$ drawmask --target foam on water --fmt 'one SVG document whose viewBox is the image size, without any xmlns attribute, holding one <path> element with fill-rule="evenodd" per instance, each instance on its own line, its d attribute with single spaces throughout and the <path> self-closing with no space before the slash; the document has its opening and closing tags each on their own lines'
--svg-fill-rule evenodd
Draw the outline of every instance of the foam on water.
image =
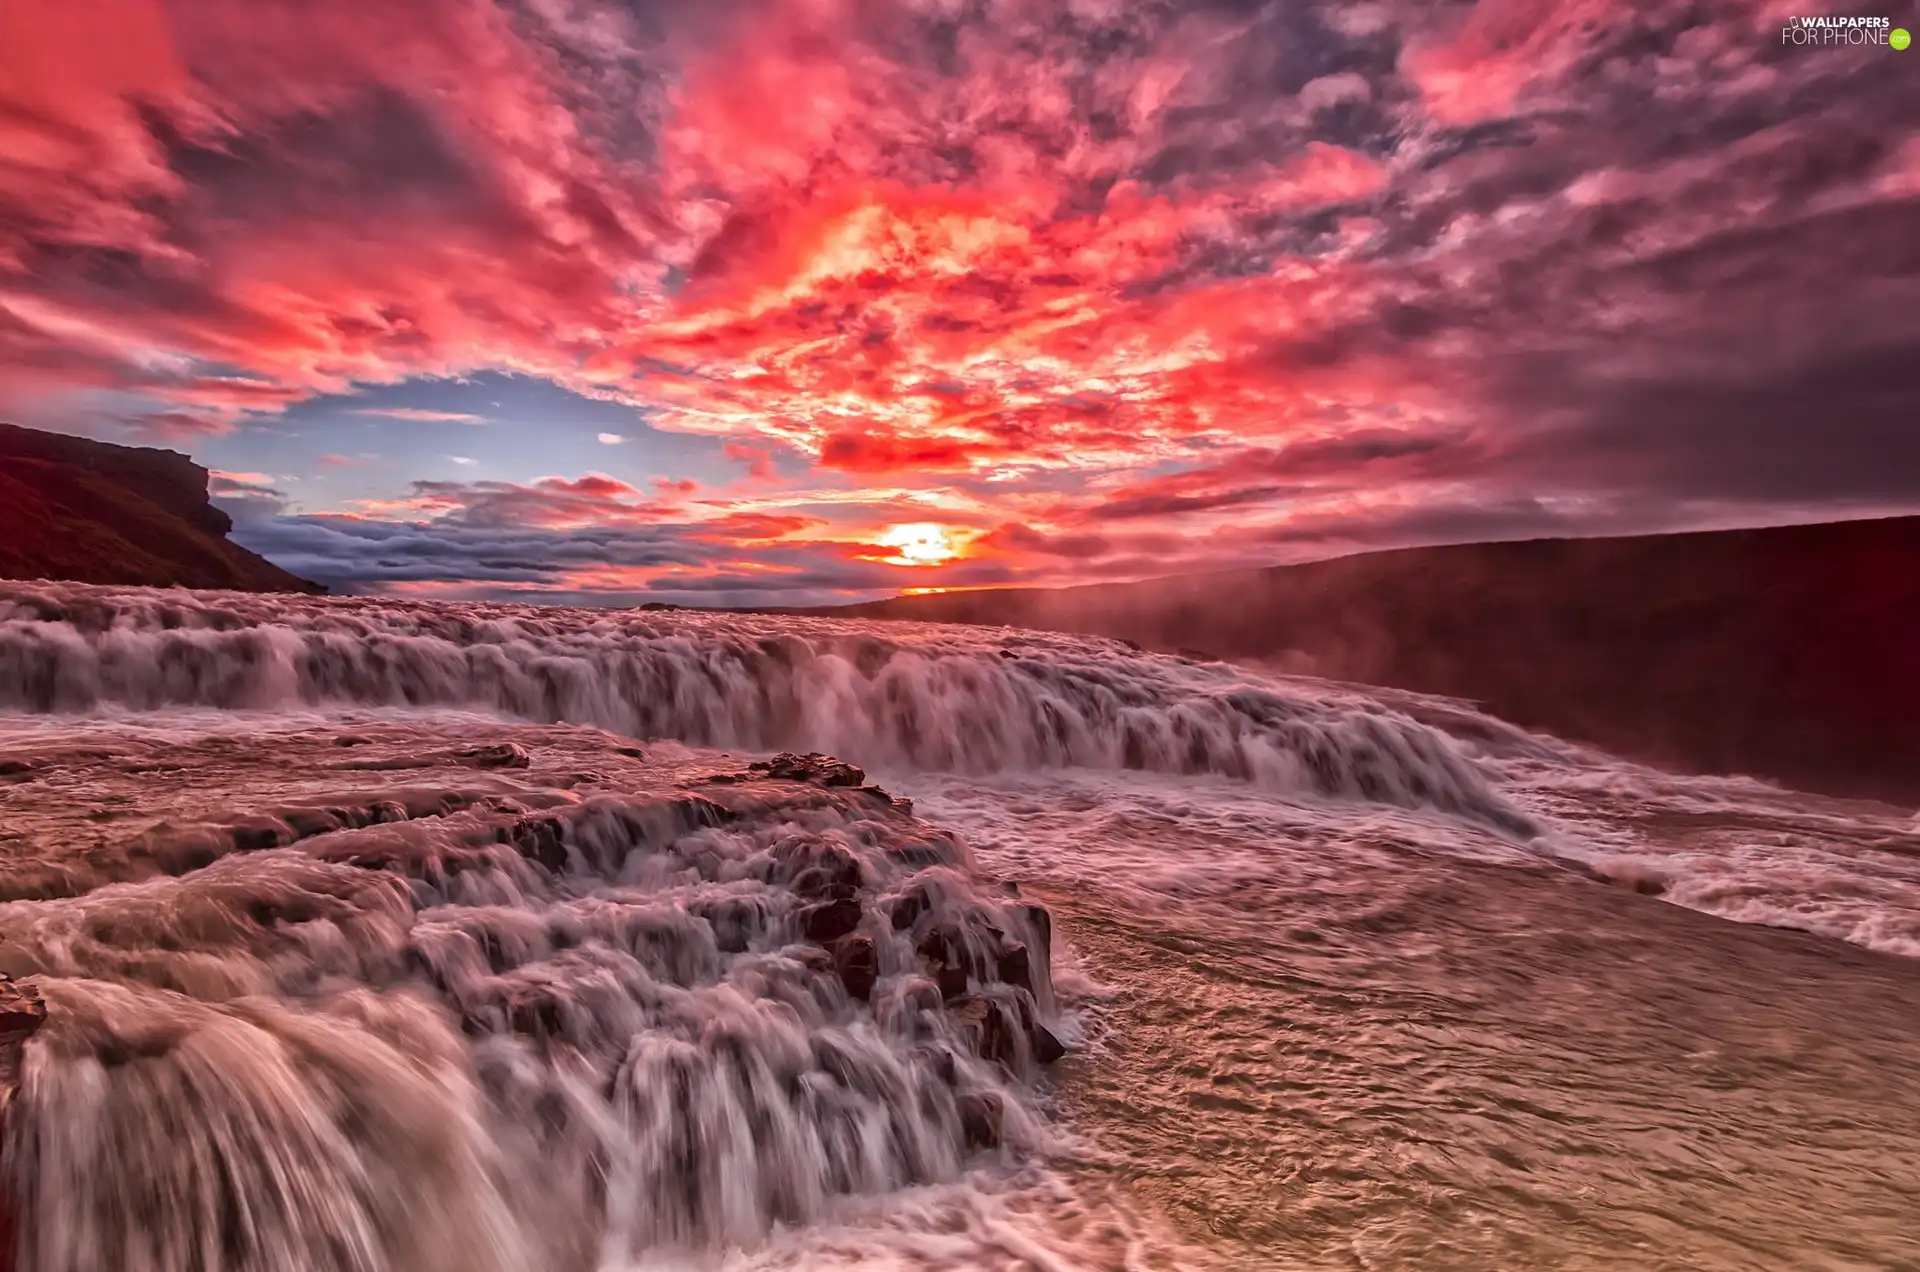
<svg viewBox="0 0 1920 1272">
<path fill-rule="evenodd" d="M 567 721 L 706 746 L 826 751 L 861 763 L 978 774 L 1068 767 L 1221 775 L 1262 787 L 1447 811 L 1524 833 L 1532 829 L 1444 733 L 1362 698 L 1281 684 L 1226 667 L 1138 654 L 1117 643 L 1076 638 L 729 615 L 611 613 L 493 605 L 433 605 L 337 598 L 260 597 L 47 585 L 0 592 L 0 708 L 39 714 L 170 707 L 279 708 L 320 705 L 480 707 L 532 721 Z"/>
<path fill-rule="evenodd" d="M 1278 951 L 1357 960 L 1376 979 L 1456 955 L 1426 931 L 1464 865 L 1588 877 L 1736 919 L 1797 926 L 1885 951 L 1920 955 L 1920 828 L 1902 811 L 1814 800 L 1746 781 L 1673 778 L 1519 731 L 1455 702 L 1280 678 L 1068 636 L 790 619 L 201 594 L 38 584 L 0 588 L 0 972 L 39 977 L 55 1014 L 33 1044 L 6 1131 L 5 1174 L 23 1207 L 23 1266 L 50 1272 L 672 1269 L 1154 1269 L 1290 1265 L 1177 1235 L 1124 1183 L 1154 1163 L 1112 1168 L 1059 1107 L 1097 1107 L 1111 1002 L 1213 1022 L 1207 1056 L 1160 1056 L 1179 1071 L 1238 1062 L 1235 995 L 1274 978 Z M 1051 918 L 1004 879 L 1063 898 L 1095 895 L 1225 972 L 1168 1003 L 1059 947 Z M 894 799 L 830 768 L 754 774 L 722 749 L 827 751 L 875 770 Z M 1058 1041 L 1090 1044 L 1057 1086 L 1045 1063 Z M 1200 1112 L 1232 1105 L 1202 1082 L 1180 1096 Z M 1359 1070 L 1334 1090 L 1365 1090 L 1379 1075 Z"/>
<path fill-rule="evenodd" d="M 1534 847 L 1590 871 L 1603 880 L 1735 921 L 1804 930 L 1903 957 L 1920 957 L 1920 825 L 1901 809 L 1869 802 L 1822 798 L 1742 777 L 1683 776 L 1665 773 L 1575 747 L 1564 747 L 1558 762 L 1494 761 L 1511 796 L 1548 828 Z"/>
<path fill-rule="evenodd" d="M 0 972 L 41 978 L 53 1017 L 28 1048 L 22 1086 L 7 1118 L 6 1173 L 21 1204 L 25 1265 L 41 1269 L 555 1269 L 639 1265 L 660 1257 L 743 1248 L 830 1217 L 840 1200 L 962 1181 L 969 1168 L 1029 1157 L 1048 1142 L 1031 1090 L 1062 1023 L 1051 984 L 1048 918 L 978 875 L 963 846 L 838 769 L 820 769 L 829 786 L 739 771 L 739 760 L 671 747 L 657 759 L 595 731 L 363 717 L 353 731 L 210 727 L 146 718 L 143 728 L 22 729 L 8 751 L 24 760 L 0 872 L 15 900 L 0 906 Z M 146 806 L 76 853 L 75 829 L 137 796 Z"/>
</svg>

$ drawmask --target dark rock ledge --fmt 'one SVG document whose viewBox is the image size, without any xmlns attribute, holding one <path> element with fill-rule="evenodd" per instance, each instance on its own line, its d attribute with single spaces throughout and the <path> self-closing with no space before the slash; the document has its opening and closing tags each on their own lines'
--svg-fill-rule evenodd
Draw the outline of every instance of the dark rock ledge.
<svg viewBox="0 0 1920 1272">
<path fill-rule="evenodd" d="M 1050 993 L 1051 915 L 1043 906 L 1019 903 L 1010 909 L 1026 940 L 969 911 L 941 913 L 926 885 L 912 884 L 903 892 L 880 903 L 892 929 L 911 938 L 923 970 L 979 1055 L 1017 1071 L 1024 1055 L 1041 1064 L 1050 1064 L 1064 1056 L 1065 1047 L 1041 1019 L 1037 1000 Z M 844 851 L 829 849 L 797 870 L 790 886 L 814 901 L 800 912 L 801 934 L 827 951 L 835 971 L 852 998 L 868 1000 L 880 972 L 874 938 L 857 932 L 865 911 L 860 863 Z M 825 755 L 784 753 L 750 766 L 747 774 L 714 781 L 745 782 L 757 776 L 833 788 L 851 788 L 910 814 L 911 805 L 868 783 L 862 769 Z"/>
<path fill-rule="evenodd" d="M 4 1188 L 4 1181 L 12 1175 L 4 1166 L 6 1113 L 20 1081 L 25 1043 L 45 1022 L 47 1010 L 37 989 L 0 974 L 0 1272 L 12 1272 L 15 1246 L 17 1241 L 15 1200 Z"/>
<path fill-rule="evenodd" d="M 793 807 L 794 786 L 814 788 L 823 804 L 878 806 L 900 832 L 877 847 L 902 872 L 890 882 L 878 880 L 848 848 L 803 835 L 777 847 L 765 865 L 766 879 L 801 900 L 792 918 L 794 936 L 817 951 L 811 960 L 819 974 L 837 979 L 851 1000 L 872 1002 L 882 976 L 884 943 L 905 943 L 912 951 L 918 974 L 917 989 L 905 989 L 917 1009 L 949 1015 L 969 1050 L 1015 1074 L 1062 1059 L 1067 1050 L 1043 1018 L 1043 1004 L 1050 1004 L 1052 921 L 1046 908 L 1018 900 L 1018 888 L 981 881 L 985 895 L 963 898 L 946 893 L 921 870 L 961 866 L 961 849 L 951 838 L 911 818 L 911 804 L 869 783 L 862 769 L 825 755 L 783 753 L 739 772 L 711 775 L 688 783 L 683 794 L 661 806 L 670 816 L 668 838 L 753 815 L 759 802 L 754 788 L 763 783 L 783 784 L 777 807 Z M 617 872 L 620 862 L 605 858 L 611 846 L 586 841 L 573 824 L 588 810 L 573 807 L 530 814 L 498 830 L 498 839 L 556 874 L 581 866 L 605 873 Z M 714 926 L 721 950 L 737 951 L 759 937 L 773 917 L 736 904 L 714 903 L 697 914 Z M 975 1124 L 991 1120 L 978 1108 L 971 1111 Z"/>
</svg>

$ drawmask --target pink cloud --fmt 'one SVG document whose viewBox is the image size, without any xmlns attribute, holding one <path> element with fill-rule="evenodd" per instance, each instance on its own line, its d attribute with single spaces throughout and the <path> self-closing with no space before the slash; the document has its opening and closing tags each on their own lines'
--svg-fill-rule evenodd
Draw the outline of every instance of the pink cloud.
<svg viewBox="0 0 1920 1272">
<path fill-rule="evenodd" d="M 755 480 L 768 480 L 775 475 L 770 452 L 760 448 L 729 442 L 724 445 L 723 452 L 727 458 L 746 465 L 749 477 Z"/>
<path fill-rule="evenodd" d="M 467 413 L 403 407 L 383 408 L 355 408 L 350 413 L 357 415 L 380 417 L 413 422 L 448 422 L 472 424 L 488 423 L 485 417 Z"/>
<path fill-rule="evenodd" d="M 228 433 L 234 428 L 231 421 L 221 418 L 175 411 L 145 413 L 132 422 L 135 431 L 146 437 L 169 442 L 183 442 Z"/>
<path fill-rule="evenodd" d="M 0 406 L 9 412 L 107 411 L 151 436 L 204 446 L 312 396 L 484 370 L 535 377 L 636 408 L 652 429 L 703 434 L 753 482 L 819 501 L 874 487 L 913 492 L 1011 569 L 1109 571 L 1180 544 L 1275 533 L 1296 499 L 1418 505 L 1582 482 L 1724 482 L 1761 464 L 1707 464 L 1684 440 L 1797 399 L 1782 376 L 1862 385 L 1862 409 L 1828 411 L 1866 439 L 1833 455 L 1885 454 L 1883 341 L 1898 345 L 1918 311 L 1903 280 L 1915 156 L 1895 143 L 1912 101 L 1835 57 L 1770 57 L 1755 30 L 1779 11 L 1491 0 L 1444 19 L 1421 7 L 994 4 L 991 20 L 840 0 L 748 0 L 696 7 L 434 1 L 329 6 L 281 0 L 13 0 L 0 20 Z M 600 433 L 631 478 L 530 479 L 503 424 L 457 446 L 509 480 L 363 489 L 367 517 L 551 530 L 676 525 L 696 487 L 649 468 L 649 433 Z M 422 424 L 485 422 L 409 390 L 410 406 L 353 410 Z M 1812 482 L 1783 421 L 1769 471 Z M 1830 487 L 1854 493 L 1897 465 L 1861 462 Z M 1696 404 L 1659 438 L 1642 432 L 1665 402 Z M 1368 448 L 1400 435 L 1453 441 L 1430 451 Z"/>
<path fill-rule="evenodd" d="M 1403 69 L 1419 90 L 1424 107 L 1434 118 L 1451 125 L 1468 124 L 1509 115 L 1529 88 L 1556 83 L 1559 73 L 1588 49 L 1596 33 L 1613 24 L 1632 21 L 1631 9 L 1617 0 L 1480 0 L 1457 29 L 1443 38 L 1412 43 L 1403 54 Z"/>
</svg>

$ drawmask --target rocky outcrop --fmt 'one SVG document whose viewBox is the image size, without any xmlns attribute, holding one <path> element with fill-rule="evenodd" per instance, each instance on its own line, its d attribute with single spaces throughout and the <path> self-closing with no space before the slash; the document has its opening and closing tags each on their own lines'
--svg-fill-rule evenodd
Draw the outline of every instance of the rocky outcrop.
<svg viewBox="0 0 1920 1272">
<path fill-rule="evenodd" d="M 876 898 L 874 884 L 852 853 L 831 843 L 797 837 L 780 845 L 773 854 L 773 878 L 809 903 L 796 912 L 799 934 L 825 951 L 830 969 L 853 1000 L 869 1001 L 881 976 L 881 956 L 874 936 L 890 933 L 913 951 L 929 1008 L 953 1013 L 968 1050 L 1015 1073 L 1062 1059 L 1066 1048 L 1043 1020 L 1043 1004 L 1051 1004 L 1051 916 L 1043 906 L 1015 902 L 993 911 L 943 902 L 939 883 L 915 881 L 891 896 Z M 904 813 L 903 803 L 868 783 L 863 770 L 827 755 L 782 753 L 769 761 L 755 762 L 745 774 L 709 778 L 710 783 L 730 786 L 762 779 L 848 790 Z M 969 1143 L 987 1144 L 995 1139 L 980 1128 L 992 1121 L 990 1105 L 976 1102 L 965 1111 Z M 890 859 L 911 864 L 917 856 L 897 843 L 886 852 Z M 937 849 L 921 864 L 935 867 L 951 864 Z M 870 909 L 881 922 L 861 932 Z"/>
<path fill-rule="evenodd" d="M 5 1110 L 17 1086 L 25 1043 L 45 1022 L 47 1010 L 37 989 L 0 973 L 0 1117 L 4 1116 Z"/>
<path fill-rule="evenodd" d="M 799 754 L 784 752 L 767 761 L 755 762 L 743 773 L 714 775 L 708 779 L 711 783 L 724 785 L 748 782 L 763 778 L 782 781 L 792 781 L 825 788 L 856 788 L 862 795 L 906 813 L 912 813 L 912 801 L 892 796 L 876 785 L 867 782 L 865 772 L 856 766 L 819 753 Z"/>
<path fill-rule="evenodd" d="M 359 719 L 350 733 L 303 718 L 256 732 L 134 730 L 39 742 L 20 752 L 40 784 L 10 806 L 0 893 L 37 895 L 50 919 L 6 931 L 9 966 L 39 972 L 55 1017 L 33 1043 L 5 1143 L 22 1269 L 55 1267 L 67 1232 L 85 1232 L 95 1268 L 185 1266 L 168 1252 L 235 1251 L 226 1267 L 326 1267 L 344 1230 L 366 1235 L 367 1268 L 480 1267 L 497 1248 L 525 1250 L 529 1267 L 588 1268 L 604 1250 L 717 1249 L 832 1216 L 835 1203 L 953 1179 L 981 1149 L 1020 1162 L 1046 1147 L 1036 1085 L 1072 1031 L 1047 974 L 1051 922 L 1010 884 L 983 876 L 959 839 L 908 813 L 837 760 L 767 762 L 786 777 L 663 744 L 637 759 L 623 736 L 580 726 L 487 723 L 465 716 Z M 494 1193 L 486 1161 L 539 1161 L 538 1179 Z M 637 1168 L 616 1209 L 604 1184 L 610 1153 Z M 918 947 L 938 944 L 961 979 L 940 985 Z M 445 1253 L 454 1229 L 488 1234 L 473 1257 Z"/>
<path fill-rule="evenodd" d="M 184 455 L 167 450 L 131 447 L 0 424 L 0 578 L 72 580 L 93 583 L 262 591 L 322 592 L 320 586 L 298 578 L 226 539 L 232 519 L 209 500 L 208 471 Z"/>
<path fill-rule="evenodd" d="M 769 761 L 757 762 L 749 766 L 749 771 L 774 779 L 800 781 L 828 787 L 843 786 L 859 787 L 865 783 L 865 773 L 857 767 L 818 753 L 801 754 L 781 753 Z"/>
<path fill-rule="evenodd" d="M 0 1154 L 4 1154 L 6 1112 L 19 1082 L 25 1043 L 45 1022 L 47 1011 L 38 990 L 0 974 Z M 15 1201 L 4 1185 L 12 1173 L 0 1168 L 0 1272 L 12 1272 L 17 1238 Z"/>
</svg>

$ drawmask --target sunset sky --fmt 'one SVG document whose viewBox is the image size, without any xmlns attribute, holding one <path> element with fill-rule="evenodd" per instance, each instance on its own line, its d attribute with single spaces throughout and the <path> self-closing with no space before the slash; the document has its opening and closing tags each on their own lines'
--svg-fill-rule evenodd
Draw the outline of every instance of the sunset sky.
<svg viewBox="0 0 1920 1272">
<path fill-rule="evenodd" d="M 918 588 L 1139 578 L 1413 543 L 1809 520 L 1920 509 L 1920 49 L 1782 44 L 1797 4 L 1486 0 L 1481 3 L 733 0 L 0 0 L 0 419 L 189 452 L 211 469 L 242 541 L 296 572 L 346 590 L 619 602 L 816 604 Z M 1907 4 L 1859 10 L 1920 28 Z"/>
</svg>

